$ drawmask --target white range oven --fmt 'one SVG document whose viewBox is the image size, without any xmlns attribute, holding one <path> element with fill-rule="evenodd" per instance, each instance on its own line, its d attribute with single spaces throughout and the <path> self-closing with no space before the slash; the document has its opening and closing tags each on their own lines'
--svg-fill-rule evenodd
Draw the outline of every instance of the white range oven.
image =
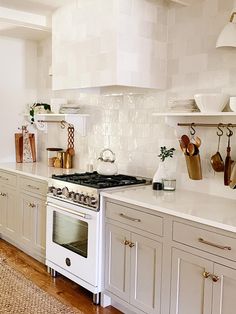
<svg viewBox="0 0 236 314">
<path fill-rule="evenodd" d="M 102 176 L 94 172 L 88 173 L 57 176 L 53 175 L 49 188 L 47 200 L 47 225 L 46 248 L 46 264 L 51 275 L 55 277 L 57 272 L 67 277 L 87 289 L 93 293 L 93 302 L 99 305 L 102 280 L 102 249 L 103 245 L 102 240 L 102 234 L 103 214 L 99 202 L 99 191 L 109 188 L 129 186 L 135 184 L 145 184 L 146 180 L 124 175 Z"/>
</svg>

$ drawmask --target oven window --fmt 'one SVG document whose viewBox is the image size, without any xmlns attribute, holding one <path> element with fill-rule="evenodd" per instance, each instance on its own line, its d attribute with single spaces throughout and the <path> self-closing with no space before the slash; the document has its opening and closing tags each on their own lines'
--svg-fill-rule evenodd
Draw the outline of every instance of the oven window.
<svg viewBox="0 0 236 314">
<path fill-rule="evenodd" d="M 53 214 L 53 242 L 86 258 L 88 253 L 88 223 L 83 221 L 78 218 L 73 218 L 64 214 L 59 213 L 54 211 Z"/>
</svg>

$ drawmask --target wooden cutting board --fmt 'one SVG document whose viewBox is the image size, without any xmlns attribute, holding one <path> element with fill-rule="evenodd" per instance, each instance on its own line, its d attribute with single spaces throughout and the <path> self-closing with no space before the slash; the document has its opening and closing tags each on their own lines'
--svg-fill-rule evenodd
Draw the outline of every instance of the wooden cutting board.
<svg viewBox="0 0 236 314">
<path fill-rule="evenodd" d="M 16 161 L 18 163 L 22 163 L 23 161 L 23 134 L 21 133 L 15 133 L 15 143 Z M 36 157 L 35 140 L 35 134 L 30 133 L 29 136 L 30 143 L 32 155 L 33 162 L 36 162 Z"/>
</svg>

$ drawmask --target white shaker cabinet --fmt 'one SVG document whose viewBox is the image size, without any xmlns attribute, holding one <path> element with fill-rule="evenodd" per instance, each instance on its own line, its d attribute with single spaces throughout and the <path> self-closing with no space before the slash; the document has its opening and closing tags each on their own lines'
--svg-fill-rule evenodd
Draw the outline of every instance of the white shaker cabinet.
<svg viewBox="0 0 236 314">
<path fill-rule="evenodd" d="M 107 203 L 106 217 L 110 220 L 106 225 L 106 259 L 105 289 L 115 296 L 121 299 L 135 311 L 139 314 L 138 310 L 148 314 L 156 313 L 160 313 L 161 278 L 162 260 L 162 243 L 155 240 L 142 235 L 142 229 L 156 232 L 162 234 L 162 218 L 154 216 L 112 203 Z M 119 227 L 121 222 L 123 222 L 123 228 Z"/>
<path fill-rule="evenodd" d="M 213 273 L 213 264 L 211 261 L 204 259 L 199 256 L 194 255 L 190 253 L 179 250 L 173 249 L 172 260 L 172 267 L 171 290 L 171 314 L 211 314 L 212 290 L 212 282 L 203 277 L 204 272 Z"/>
<path fill-rule="evenodd" d="M 17 207 L 17 176 L 9 172 L 4 171 L 0 171 L 0 226 L 1 234 L 4 234 L 8 238 L 14 241 L 18 238 L 18 223 L 19 215 Z"/>
<path fill-rule="evenodd" d="M 28 177 L 20 176 L 19 177 L 20 192 L 19 195 L 19 232 L 20 237 L 19 241 L 20 243 L 28 254 L 33 256 L 40 260 L 43 260 L 45 256 L 46 236 L 46 202 L 47 182 L 40 180 L 36 180 Z"/>
</svg>

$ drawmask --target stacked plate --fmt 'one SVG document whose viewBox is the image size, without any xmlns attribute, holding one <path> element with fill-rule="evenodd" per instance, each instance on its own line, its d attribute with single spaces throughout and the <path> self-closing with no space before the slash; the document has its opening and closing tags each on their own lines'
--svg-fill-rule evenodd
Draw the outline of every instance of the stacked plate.
<svg viewBox="0 0 236 314">
<path fill-rule="evenodd" d="M 173 112 L 199 112 L 199 110 L 196 104 L 194 99 L 170 99 L 168 102 L 168 111 Z"/>
<path fill-rule="evenodd" d="M 59 112 L 62 114 L 78 114 L 80 110 L 80 107 L 78 105 L 72 104 L 64 104 L 66 105 L 62 105 Z"/>
</svg>

